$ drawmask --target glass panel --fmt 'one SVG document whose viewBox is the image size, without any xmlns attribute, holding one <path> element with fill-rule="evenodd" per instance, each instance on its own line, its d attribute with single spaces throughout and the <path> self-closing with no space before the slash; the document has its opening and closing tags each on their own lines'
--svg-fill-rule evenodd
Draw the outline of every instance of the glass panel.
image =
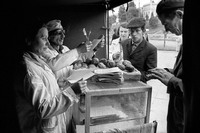
<svg viewBox="0 0 200 133">
<path fill-rule="evenodd" d="M 91 125 L 103 124 L 107 123 L 123 121 L 128 120 L 134 120 L 134 124 L 136 125 L 139 124 L 144 123 L 144 118 L 146 115 L 147 96 L 147 92 L 140 92 L 140 93 L 120 94 L 101 96 L 92 96 L 91 99 L 91 106 L 90 113 Z"/>
</svg>

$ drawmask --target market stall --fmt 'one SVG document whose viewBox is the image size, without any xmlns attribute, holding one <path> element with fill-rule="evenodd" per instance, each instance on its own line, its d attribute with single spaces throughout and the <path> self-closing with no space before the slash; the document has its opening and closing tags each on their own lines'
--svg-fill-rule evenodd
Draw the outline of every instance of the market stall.
<svg viewBox="0 0 200 133">
<path fill-rule="evenodd" d="M 67 32 L 65 43 L 69 48 L 74 48 L 81 42 L 86 40 L 82 32 L 83 28 L 86 28 L 87 31 L 92 30 L 91 39 L 92 40 L 98 37 L 99 35 L 104 34 L 106 41 L 106 47 L 102 49 L 95 55 L 99 58 L 106 57 L 108 53 L 108 42 L 109 38 L 108 34 L 109 30 L 108 23 L 108 11 L 113 8 L 120 5 L 132 0 L 76 0 L 72 1 L 64 0 L 46 0 L 42 1 L 38 0 L 33 0 L 29 1 L 25 1 L 10 5 L 9 2 L 5 7 L 6 15 L 1 18 L 7 20 L 5 25 L 9 25 L 7 31 L 12 31 L 14 32 L 9 39 L 12 38 L 9 43 L 12 48 L 11 53 L 14 61 L 18 61 L 20 51 L 24 46 L 22 42 L 24 41 L 23 34 L 24 30 L 24 26 L 29 24 L 26 20 L 30 17 L 35 16 L 39 16 L 45 22 L 54 19 L 58 19 L 62 20 L 63 27 Z M 84 105 L 86 109 L 84 113 L 79 112 L 78 114 L 80 130 L 83 128 L 83 132 L 87 133 L 95 131 L 106 130 L 112 127 L 112 128 L 121 126 L 126 125 L 128 123 L 136 125 L 149 122 L 149 117 L 151 98 L 151 87 L 139 81 L 134 81 L 125 81 L 121 84 L 106 83 L 96 82 L 88 82 L 88 91 L 85 97 L 85 103 Z M 13 123 L 10 123 L 14 117 L 11 117 L 11 114 L 15 115 L 14 109 L 6 112 L 5 114 L 7 122 L 5 123 L 9 123 L 9 127 L 18 128 L 17 118 Z M 13 67 L 14 62 L 10 62 L 11 66 Z M 8 96 L 13 93 L 9 91 Z M 135 103 L 138 103 L 135 108 L 134 105 Z M 13 129 L 7 128 L 8 131 Z"/>
</svg>

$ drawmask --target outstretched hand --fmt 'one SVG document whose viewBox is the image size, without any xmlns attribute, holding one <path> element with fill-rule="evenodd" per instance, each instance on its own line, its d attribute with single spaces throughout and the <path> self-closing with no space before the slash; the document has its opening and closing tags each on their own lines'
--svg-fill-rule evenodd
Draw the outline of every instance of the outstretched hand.
<svg viewBox="0 0 200 133">
<path fill-rule="evenodd" d="M 90 41 L 85 41 L 87 42 L 83 42 L 77 46 L 77 51 L 80 53 L 85 53 L 89 51 L 90 51 L 90 50 L 92 46 L 92 42 Z"/>
<path fill-rule="evenodd" d="M 149 72 L 151 73 L 149 77 L 149 78 L 153 79 L 157 79 L 160 80 L 163 84 L 167 85 L 169 81 L 173 76 L 174 78 L 174 75 L 164 69 L 160 68 L 153 68 L 155 69 L 150 69 Z"/>
</svg>

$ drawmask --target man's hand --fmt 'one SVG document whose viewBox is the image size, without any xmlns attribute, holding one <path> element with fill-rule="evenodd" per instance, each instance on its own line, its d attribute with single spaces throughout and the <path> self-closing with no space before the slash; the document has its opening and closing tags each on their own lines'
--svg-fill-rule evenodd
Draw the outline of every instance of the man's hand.
<svg viewBox="0 0 200 133">
<path fill-rule="evenodd" d="M 84 62 L 87 60 L 85 59 L 91 59 L 94 55 L 95 54 L 94 51 L 88 51 L 90 52 L 83 53 L 80 55 L 80 59 Z"/>
<path fill-rule="evenodd" d="M 114 53 L 112 56 L 113 60 L 117 62 L 123 59 L 122 58 L 122 57 L 120 52 L 116 52 L 118 53 Z"/>
<path fill-rule="evenodd" d="M 161 81 L 163 84 L 167 85 L 169 81 L 173 76 L 174 78 L 174 75 L 169 72 L 168 72 L 164 69 L 158 68 L 154 68 L 156 69 L 150 69 L 149 72 L 151 73 L 149 77 L 149 78 L 153 79 L 157 79 Z"/>
<path fill-rule="evenodd" d="M 86 41 L 86 45 L 87 51 L 88 53 L 90 51 L 93 45 L 91 41 Z"/>
<path fill-rule="evenodd" d="M 82 42 L 82 43 L 78 45 L 76 49 L 77 49 L 78 53 L 83 53 L 87 52 L 87 44 L 84 42 Z"/>
<path fill-rule="evenodd" d="M 85 53 L 91 50 L 92 46 L 93 45 L 91 41 L 85 41 L 87 42 L 82 42 L 82 43 L 78 45 L 77 49 L 79 53 Z"/>
</svg>

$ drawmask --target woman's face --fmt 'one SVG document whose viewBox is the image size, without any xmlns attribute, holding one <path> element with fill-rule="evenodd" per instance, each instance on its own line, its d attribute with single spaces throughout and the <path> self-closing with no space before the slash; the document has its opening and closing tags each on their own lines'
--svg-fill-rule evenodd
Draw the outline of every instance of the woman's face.
<svg viewBox="0 0 200 133">
<path fill-rule="evenodd" d="M 129 30 L 126 28 L 124 28 L 120 26 L 119 29 L 119 34 L 121 41 L 122 41 L 128 38 L 129 36 Z"/>
<path fill-rule="evenodd" d="M 43 27 L 40 29 L 39 30 L 36 36 L 36 41 L 37 45 L 35 45 L 36 47 L 35 48 L 37 52 L 37 54 L 41 55 L 41 56 L 45 54 L 45 52 L 48 48 L 49 44 L 50 46 L 48 39 L 48 32 L 47 28 Z"/>
</svg>

